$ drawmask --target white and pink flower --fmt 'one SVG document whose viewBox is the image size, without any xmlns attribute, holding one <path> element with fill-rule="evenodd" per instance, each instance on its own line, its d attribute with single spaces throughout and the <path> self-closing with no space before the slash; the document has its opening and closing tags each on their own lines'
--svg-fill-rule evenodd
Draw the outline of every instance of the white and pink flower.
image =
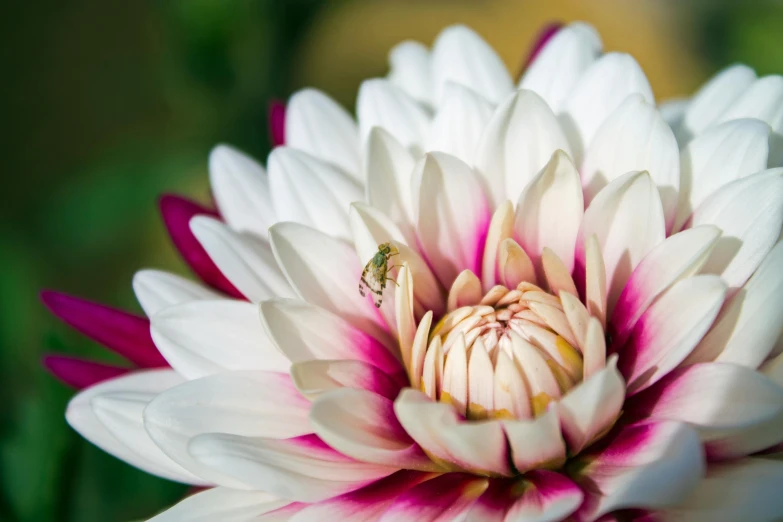
<svg viewBox="0 0 783 522">
<path fill-rule="evenodd" d="M 445 29 L 431 49 L 408 41 L 391 50 L 389 77 L 366 80 L 360 88 L 355 118 L 325 95 L 309 88 L 293 95 L 285 109 L 284 144 L 272 150 L 265 168 L 231 147 L 217 146 L 210 157 L 210 177 L 219 213 L 170 195 L 160 201 L 174 243 L 204 285 L 151 269 L 137 273 L 133 288 L 149 320 L 64 295 L 46 292 L 43 299 L 59 317 L 134 362 L 133 370 L 54 356 L 46 361 L 52 372 L 83 390 L 71 402 L 65 417 L 76 430 L 100 448 L 152 474 L 207 488 L 152 520 L 538 521 L 577 520 L 776 520 L 783 512 L 783 354 L 779 339 L 783 330 L 783 174 L 780 143 L 783 126 L 783 77 L 758 77 L 744 65 L 726 68 L 690 99 L 656 108 L 651 87 L 638 63 L 629 55 L 603 52 L 600 37 L 588 24 L 575 23 L 548 33 L 517 86 L 494 51 L 475 32 L 460 26 Z M 400 250 L 380 309 L 356 290 L 363 266 L 386 241 Z"/>
</svg>

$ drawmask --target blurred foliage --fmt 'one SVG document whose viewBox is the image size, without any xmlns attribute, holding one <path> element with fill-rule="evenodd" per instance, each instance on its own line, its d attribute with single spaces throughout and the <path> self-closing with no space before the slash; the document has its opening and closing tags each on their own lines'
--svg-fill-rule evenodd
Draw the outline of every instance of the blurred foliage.
<svg viewBox="0 0 783 522">
<path fill-rule="evenodd" d="M 112 356 L 48 316 L 36 297 L 41 288 L 55 288 L 137 311 L 129 283 L 135 269 L 150 266 L 186 272 L 167 242 L 155 208 L 155 197 L 162 192 L 175 191 L 208 201 L 206 162 L 208 151 L 216 142 L 230 142 L 263 160 L 269 150 L 266 117 L 268 99 L 287 97 L 293 89 L 312 83 L 350 105 L 360 78 L 384 73 L 386 51 L 396 41 L 413 37 L 429 43 L 443 25 L 459 21 L 477 26 L 513 69 L 525 53 L 537 26 L 548 20 L 583 18 L 597 24 L 609 48 L 629 50 L 638 56 L 659 96 L 687 93 L 718 68 L 735 61 L 746 61 L 762 73 L 783 72 L 783 9 L 780 2 L 696 2 L 460 1 L 430 0 L 387 2 L 278 0 L 139 0 L 114 2 L 37 0 L 30 2 L 4 2 L 0 11 L 1 56 L 0 112 L 3 116 L 3 186 L 0 196 L 0 368 L 3 407 L 0 412 L 0 521 L 107 521 L 141 519 L 180 499 L 186 488 L 144 474 L 90 446 L 68 428 L 62 414 L 72 391 L 40 371 L 41 354 L 52 351 L 117 362 Z"/>
</svg>

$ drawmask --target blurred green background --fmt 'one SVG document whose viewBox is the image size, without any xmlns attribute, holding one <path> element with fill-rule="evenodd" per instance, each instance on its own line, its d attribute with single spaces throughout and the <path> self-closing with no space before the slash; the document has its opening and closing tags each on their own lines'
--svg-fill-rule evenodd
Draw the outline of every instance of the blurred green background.
<svg viewBox="0 0 783 522">
<path fill-rule="evenodd" d="M 138 311 L 130 286 L 131 275 L 140 267 L 160 267 L 185 273 L 158 220 L 155 197 L 163 191 L 177 191 L 208 202 L 206 158 L 216 142 L 230 142 L 263 160 L 269 150 L 266 113 L 269 98 L 285 98 L 297 88 L 313 84 L 351 107 L 360 79 L 386 73 L 385 53 L 395 42 L 411 37 L 429 44 L 442 26 L 459 21 L 472 25 L 496 48 L 513 72 L 523 60 L 536 29 L 549 20 L 586 19 L 599 28 L 608 49 L 633 52 L 647 72 L 659 100 L 691 92 L 710 74 L 734 61 L 748 62 L 762 74 L 783 72 L 783 2 L 770 2 L 552 1 L 444 1 L 202 0 L 40 1 L 4 2 L 0 8 L 1 59 L 0 104 L 3 123 L 2 156 L 3 188 L 0 192 L 0 428 L 0 521 L 107 521 L 142 519 L 181 498 L 187 488 L 143 474 L 85 443 L 66 424 L 62 414 L 72 391 L 44 373 L 39 366 L 42 353 L 54 351 L 112 362 L 113 357 L 48 316 L 36 297 L 40 288 L 54 288 Z"/>
</svg>

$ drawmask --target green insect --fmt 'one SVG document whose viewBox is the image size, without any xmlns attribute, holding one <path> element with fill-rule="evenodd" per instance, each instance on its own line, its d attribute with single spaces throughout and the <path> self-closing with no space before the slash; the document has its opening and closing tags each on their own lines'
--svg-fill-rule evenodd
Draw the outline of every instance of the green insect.
<svg viewBox="0 0 783 522">
<path fill-rule="evenodd" d="M 362 273 L 359 285 L 359 291 L 362 296 L 366 296 L 366 290 L 368 289 L 374 294 L 373 299 L 374 303 L 377 308 L 381 306 L 383 297 L 382 295 L 388 279 L 396 284 L 398 283 L 388 275 L 395 266 L 388 266 L 389 259 L 394 256 L 399 255 L 398 249 L 390 243 L 383 243 L 378 246 L 378 250 L 366 265 Z"/>
</svg>

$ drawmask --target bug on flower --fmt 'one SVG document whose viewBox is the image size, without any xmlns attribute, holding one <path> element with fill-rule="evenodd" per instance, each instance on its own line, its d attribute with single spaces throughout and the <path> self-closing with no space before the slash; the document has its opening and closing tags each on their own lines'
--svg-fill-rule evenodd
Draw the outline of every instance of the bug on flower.
<svg viewBox="0 0 783 522">
<path fill-rule="evenodd" d="M 376 307 L 379 309 L 382 303 L 383 295 L 387 280 L 398 283 L 388 275 L 390 271 L 395 266 L 388 266 L 389 259 L 393 256 L 400 254 L 395 246 L 389 243 L 378 244 L 378 250 L 364 267 L 359 284 L 359 291 L 362 296 L 366 296 L 366 289 L 369 289 L 374 295 L 373 299 Z"/>
</svg>

